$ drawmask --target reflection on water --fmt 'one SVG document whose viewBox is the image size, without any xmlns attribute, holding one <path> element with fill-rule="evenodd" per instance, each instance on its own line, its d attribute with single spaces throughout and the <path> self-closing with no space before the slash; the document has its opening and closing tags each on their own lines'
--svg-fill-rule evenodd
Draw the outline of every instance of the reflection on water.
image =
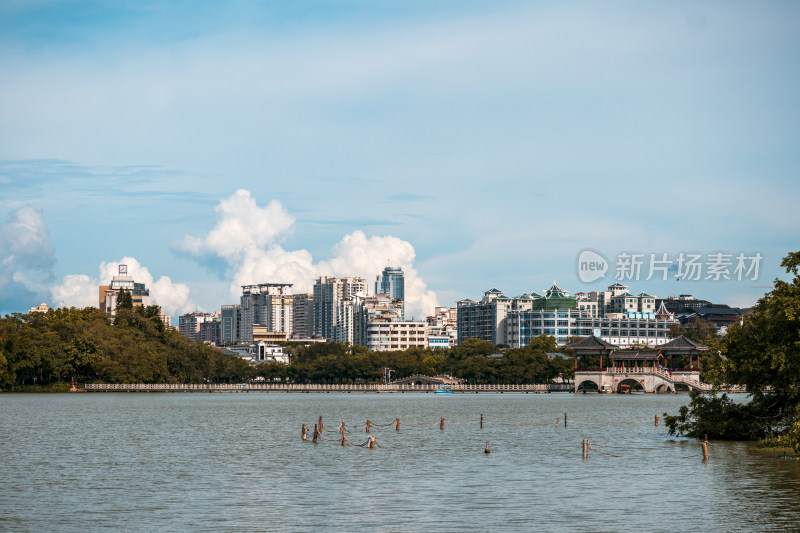
<svg viewBox="0 0 800 533">
<path fill-rule="evenodd" d="M 182 530 L 210 529 L 269 530 L 478 530 L 642 529 L 647 531 L 796 529 L 800 523 L 800 461 L 780 460 L 745 443 L 711 442 L 709 462 L 703 463 L 699 442 L 670 437 L 663 426 L 654 427 L 654 415 L 674 411 L 689 400 L 687 396 L 610 396 L 555 394 L 486 394 L 470 395 L 398 394 L 193 394 L 2 395 L 0 421 L 3 481 L 0 491 L 0 530 L 39 530 L 92 528 Z M 365 442 L 364 422 L 371 419 L 379 448 L 340 447 L 336 430 L 344 420 L 352 443 Z M 312 427 L 321 414 L 328 439 L 316 444 L 299 439 L 303 422 Z M 581 458 L 581 440 L 593 443 L 587 460 Z M 388 423 L 401 418 L 401 432 Z M 482 452 L 488 440 L 492 454 Z"/>
</svg>

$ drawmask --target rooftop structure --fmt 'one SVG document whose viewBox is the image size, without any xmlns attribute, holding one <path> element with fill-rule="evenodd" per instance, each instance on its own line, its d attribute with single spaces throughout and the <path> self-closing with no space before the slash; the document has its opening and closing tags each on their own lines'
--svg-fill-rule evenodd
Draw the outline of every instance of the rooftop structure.
<svg viewBox="0 0 800 533">
<path fill-rule="evenodd" d="M 112 315 L 116 314 L 117 300 L 122 291 L 127 291 L 131 296 L 133 306 L 137 307 L 150 305 L 150 296 L 149 291 L 143 283 L 136 283 L 132 277 L 128 275 L 128 269 L 126 264 L 120 264 L 118 267 L 118 275 L 113 276 L 109 285 L 101 285 L 99 288 L 99 299 L 98 308 L 107 313 Z"/>
</svg>

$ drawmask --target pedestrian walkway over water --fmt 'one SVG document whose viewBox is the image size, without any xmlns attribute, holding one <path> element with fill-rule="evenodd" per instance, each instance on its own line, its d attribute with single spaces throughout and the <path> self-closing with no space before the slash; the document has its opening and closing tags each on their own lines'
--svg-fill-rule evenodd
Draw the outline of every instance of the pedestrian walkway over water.
<svg viewBox="0 0 800 533">
<path fill-rule="evenodd" d="M 545 384 L 456 384 L 444 386 L 432 384 L 294 384 L 268 383 L 241 383 L 239 384 L 88 384 L 84 387 L 86 392 L 284 392 L 288 393 L 359 392 L 386 392 L 390 393 L 419 392 L 433 393 L 437 391 L 449 391 L 453 393 L 481 393 L 485 392 L 502 393 L 528 393 L 573 392 L 573 383 Z"/>
</svg>

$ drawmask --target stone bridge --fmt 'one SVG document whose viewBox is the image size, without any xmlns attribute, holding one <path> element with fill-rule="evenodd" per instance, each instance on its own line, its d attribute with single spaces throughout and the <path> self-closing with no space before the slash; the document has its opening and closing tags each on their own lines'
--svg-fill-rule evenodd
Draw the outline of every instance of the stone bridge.
<svg viewBox="0 0 800 533">
<path fill-rule="evenodd" d="M 635 369 L 608 368 L 606 369 L 580 369 L 575 372 L 574 390 L 576 394 L 581 387 L 585 392 L 589 383 L 593 384 L 599 392 L 619 393 L 621 385 L 626 384 L 630 386 L 632 391 L 640 387 L 647 393 L 676 393 L 676 386 L 687 389 L 707 392 L 712 390 L 712 385 L 700 381 L 699 371 L 676 371 L 670 372 L 660 369 L 645 368 Z"/>
</svg>

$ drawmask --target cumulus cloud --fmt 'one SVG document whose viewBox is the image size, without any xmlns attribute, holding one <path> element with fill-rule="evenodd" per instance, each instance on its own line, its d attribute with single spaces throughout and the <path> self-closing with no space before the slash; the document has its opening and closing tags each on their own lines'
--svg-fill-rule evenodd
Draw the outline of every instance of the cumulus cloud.
<svg viewBox="0 0 800 533">
<path fill-rule="evenodd" d="M 278 243 L 292 233 L 295 220 L 278 201 L 273 200 L 264 208 L 260 208 L 247 190 L 238 190 L 234 195 L 221 201 L 216 210 L 217 223 L 204 237 L 187 236 L 173 245 L 176 250 L 201 261 L 223 259 L 233 272 L 233 281 L 230 288 L 231 297 L 238 299 L 241 293 L 241 285 L 271 282 L 292 283 L 295 292 L 311 292 L 315 278 L 323 275 L 346 276 L 363 276 L 370 286 L 386 265 L 403 267 L 405 277 L 406 315 L 420 318 L 430 314 L 438 303 L 435 293 L 429 290 L 414 268 L 415 251 L 411 244 L 393 236 L 366 236 L 361 230 L 346 235 L 333 247 L 330 259 L 315 263 L 311 254 L 306 250 L 286 250 Z"/>
<path fill-rule="evenodd" d="M 189 288 L 186 284 L 175 283 L 167 276 L 162 276 L 156 280 L 149 270 L 133 257 L 124 257 L 119 261 L 102 262 L 99 266 L 99 274 L 96 279 L 84 274 L 64 276 L 61 284 L 51 288 L 51 295 L 55 306 L 72 306 L 76 307 L 99 306 L 99 285 L 108 285 L 114 275 L 118 275 L 118 267 L 120 263 L 127 265 L 129 275 L 138 283 L 144 283 L 149 290 L 152 304 L 161 306 L 165 313 L 172 316 L 196 310 L 195 304 L 191 301 Z"/>
<path fill-rule="evenodd" d="M 241 261 L 246 254 L 254 249 L 259 249 L 281 240 L 290 234 L 295 221 L 278 201 L 273 200 L 264 208 L 259 207 L 249 191 L 240 188 L 230 198 L 224 199 L 215 207 L 218 222 L 216 226 L 202 238 L 187 236 L 173 246 L 178 250 L 192 256 L 218 256 L 228 261 Z"/>
<path fill-rule="evenodd" d="M 54 252 L 50 242 L 49 231 L 40 211 L 30 206 L 23 206 L 12 212 L 0 229 L 0 307 L 18 311 L 39 302 L 43 288 L 53 277 L 52 269 L 55 264 Z"/>
</svg>

